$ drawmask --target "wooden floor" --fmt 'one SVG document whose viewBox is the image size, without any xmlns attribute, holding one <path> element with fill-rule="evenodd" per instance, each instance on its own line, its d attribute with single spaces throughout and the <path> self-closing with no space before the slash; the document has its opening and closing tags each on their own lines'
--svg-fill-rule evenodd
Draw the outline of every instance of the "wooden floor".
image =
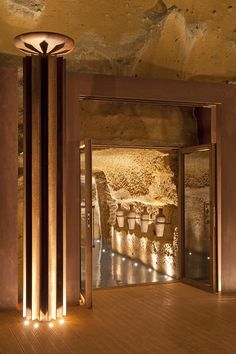
<svg viewBox="0 0 236 354">
<path fill-rule="evenodd" d="M 19 312 L 0 312 L 0 353 L 7 353 L 104 353 L 123 353 L 187 353 L 192 354 L 197 353 L 201 354 L 206 353 L 236 353 L 236 295 L 225 296 L 210 294 L 180 283 L 170 283 L 168 284 L 143 286 L 105 290 L 98 290 L 94 292 L 94 306 L 93 310 L 70 308 L 64 324 L 55 323 L 54 328 L 48 328 L 47 323 L 41 323 L 39 328 L 34 329 L 31 323 L 26 328 Z"/>
</svg>

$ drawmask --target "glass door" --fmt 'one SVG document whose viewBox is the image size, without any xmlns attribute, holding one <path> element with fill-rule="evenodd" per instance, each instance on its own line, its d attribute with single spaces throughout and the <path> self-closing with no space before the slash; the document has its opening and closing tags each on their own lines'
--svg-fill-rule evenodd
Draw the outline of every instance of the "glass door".
<svg viewBox="0 0 236 354">
<path fill-rule="evenodd" d="M 210 144 L 208 145 L 201 145 L 189 148 L 184 148 L 180 150 L 180 190 L 181 236 L 182 247 L 181 265 L 182 280 L 198 287 L 214 291 L 216 291 L 216 212 L 215 181 L 215 146 Z"/>
<path fill-rule="evenodd" d="M 88 308 L 92 307 L 92 174 L 91 151 L 91 140 L 87 139 L 80 143 L 79 156 L 79 174 L 80 178 L 79 187 L 79 227 L 80 261 L 80 301 Z"/>
</svg>

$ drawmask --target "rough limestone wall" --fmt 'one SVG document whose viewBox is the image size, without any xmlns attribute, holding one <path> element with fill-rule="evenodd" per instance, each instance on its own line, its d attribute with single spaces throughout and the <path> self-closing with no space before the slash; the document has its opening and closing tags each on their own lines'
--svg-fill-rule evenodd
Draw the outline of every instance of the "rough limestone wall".
<svg viewBox="0 0 236 354">
<path fill-rule="evenodd" d="M 108 148 L 93 151 L 93 169 L 97 188 L 98 202 L 100 209 L 100 216 L 102 228 L 104 232 L 103 236 L 111 234 L 112 248 L 119 253 L 141 261 L 145 264 L 152 267 L 160 272 L 165 273 L 171 276 L 177 277 L 179 273 L 177 255 L 178 249 L 177 210 L 177 193 L 176 188 L 177 178 L 177 167 L 178 161 L 176 153 L 165 153 L 153 150 L 137 149 Z M 145 235 L 141 233 L 140 222 L 140 216 L 145 206 L 147 206 L 150 217 L 154 219 L 158 212 L 158 207 L 163 206 L 167 222 L 171 225 L 166 225 L 163 238 L 157 238 L 154 233 L 154 224 L 150 221 L 148 231 Z M 117 203 L 120 203 L 127 214 L 131 204 L 133 204 L 136 212 L 136 227 L 132 233 L 128 228 L 128 223 L 126 217 L 125 227 L 120 229 L 116 222 L 116 213 Z"/>
<path fill-rule="evenodd" d="M 70 70 L 120 75 L 155 77 L 168 79 L 220 81 L 234 81 L 236 74 L 236 48 L 234 44 L 236 37 L 236 4 L 230 0 L 207 0 L 203 1 L 195 0 L 120 0 L 115 2 L 104 0 L 89 2 L 85 0 L 76 1 L 70 0 L 60 0 L 60 6 L 55 6 L 55 0 L 1 0 L 0 5 L 0 26 L 1 30 L 0 53 L 16 56 L 18 52 L 14 48 L 12 40 L 16 35 L 23 32 L 40 30 L 57 31 L 68 34 L 75 39 L 76 47 L 67 59 Z"/>
<path fill-rule="evenodd" d="M 177 153 L 166 153 L 155 150 L 144 149 L 120 148 L 106 148 L 93 151 L 93 171 L 103 171 L 109 185 L 111 194 L 113 198 L 122 203 L 131 203 L 135 201 L 136 203 L 149 204 L 158 207 L 170 204 L 177 206 L 177 193 L 176 189 L 177 181 Z"/>
<path fill-rule="evenodd" d="M 127 256 L 133 259 L 138 260 L 158 271 L 173 277 L 179 277 L 178 252 L 178 241 L 177 218 L 177 207 L 172 205 L 168 205 L 163 208 L 163 211 L 167 221 L 171 223 L 171 224 L 165 227 L 163 238 L 157 238 L 154 233 L 154 224 L 150 222 L 147 234 L 141 234 L 140 222 L 136 223 L 135 230 L 132 231 L 128 229 L 127 219 L 126 218 L 125 227 L 121 229 L 115 223 L 112 240 L 112 249 L 125 256 Z M 154 216 L 158 213 L 152 205 L 149 205 L 148 212 Z M 140 204 L 138 209 L 134 202 L 135 209 L 137 213 L 140 213 Z"/>
<path fill-rule="evenodd" d="M 93 174 L 95 181 L 96 189 L 97 201 L 99 209 L 100 222 L 101 234 L 103 241 L 103 245 L 110 237 L 110 226 L 112 223 L 112 215 L 114 215 L 115 214 L 116 206 L 115 200 L 111 197 L 109 186 L 108 187 L 106 176 L 103 171 L 98 171 L 93 173 Z"/>
<path fill-rule="evenodd" d="M 79 121 L 79 127 L 80 139 L 91 137 L 94 143 L 111 144 L 141 145 L 154 146 L 184 146 L 198 143 L 196 121 L 191 108 L 185 108 L 166 106 L 160 106 L 148 104 L 137 104 L 110 102 L 88 101 L 83 101 L 80 106 Z"/>
<path fill-rule="evenodd" d="M 76 42 L 76 49 L 69 57 L 68 63 L 71 70 L 119 75 L 159 77 L 167 79 L 226 81 L 231 81 L 235 79 L 236 73 L 235 63 L 236 59 L 236 49 L 234 43 L 236 39 L 235 23 L 236 19 L 236 4 L 230 0 L 207 0 L 203 1 L 193 0 L 147 0 L 143 1 L 131 0 L 121 0 L 109 3 L 105 0 L 100 0 L 95 2 L 64 0 L 60 0 L 60 6 L 55 7 L 55 0 L 2 0 L 0 4 L 0 21 L 1 33 L 0 52 L 13 55 L 18 54 L 12 44 L 12 38 L 21 32 L 38 30 L 59 31 L 73 37 Z"/>
</svg>

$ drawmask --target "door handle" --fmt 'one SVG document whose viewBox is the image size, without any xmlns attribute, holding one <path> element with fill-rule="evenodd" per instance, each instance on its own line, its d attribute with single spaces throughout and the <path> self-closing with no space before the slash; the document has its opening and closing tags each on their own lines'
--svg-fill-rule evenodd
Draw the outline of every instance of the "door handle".
<svg viewBox="0 0 236 354">
<path fill-rule="evenodd" d="M 92 217 L 92 220 L 91 219 L 91 214 L 89 211 L 87 214 L 87 227 L 90 229 L 92 225 L 91 220 L 92 222 L 94 219 L 93 215 Z M 94 226 L 92 229 L 92 248 L 95 248 L 94 241 L 93 242 L 94 237 L 93 233 L 94 229 Z"/>
<path fill-rule="evenodd" d="M 91 226 L 91 215 L 89 211 L 87 214 L 87 227 L 90 228 Z"/>
</svg>

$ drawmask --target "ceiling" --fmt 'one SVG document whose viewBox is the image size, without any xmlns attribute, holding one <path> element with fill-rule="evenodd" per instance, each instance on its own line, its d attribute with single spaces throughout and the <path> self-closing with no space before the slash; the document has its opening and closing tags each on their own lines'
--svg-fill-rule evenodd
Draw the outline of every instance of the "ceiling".
<svg viewBox="0 0 236 354">
<path fill-rule="evenodd" d="M 1 58 L 11 58 L 11 56 L 20 55 L 14 47 L 13 38 L 22 32 L 35 31 L 52 31 L 64 33 L 74 38 L 77 47 L 68 57 L 69 69 L 90 72 L 121 75 L 159 77 L 169 79 L 188 79 L 214 81 L 234 81 L 236 74 L 236 2 L 225 0 L 91 0 L 0 0 L 0 27 L 1 31 L 0 46 Z"/>
</svg>

